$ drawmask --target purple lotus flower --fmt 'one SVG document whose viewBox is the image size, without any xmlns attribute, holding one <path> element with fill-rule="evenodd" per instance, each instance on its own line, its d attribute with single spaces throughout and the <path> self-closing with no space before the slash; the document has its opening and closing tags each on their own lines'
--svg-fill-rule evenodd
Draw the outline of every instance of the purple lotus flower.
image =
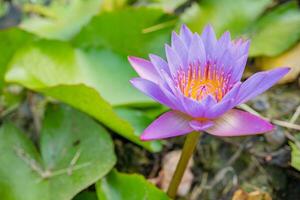
<svg viewBox="0 0 300 200">
<path fill-rule="evenodd" d="M 245 41 L 241 39 L 231 40 L 230 33 L 226 31 L 217 41 L 213 28 L 207 25 L 202 34 L 193 33 L 184 25 L 182 25 L 179 36 L 173 31 L 171 46 L 165 45 L 167 61 L 155 55 L 149 55 L 150 61 L 141 58 L 133 57 L 129 57 L 129 61 L 141 78 L 134 78 L 130 81 L 135 87 L 158 102 L 172 109 L 156 119 L 141 135 L 141 140 L 147 140 L 167 138 L 186 134 L 192 131 L 205 131 L 213 135 L 220 136 L 236 136 L 249 135 L 267 132 L 273 130 L 273 125 L 266 121 L 256 116 L 244 111 L 233 109 L 236 106 L 243 103 L 267 90 L 288 72 L 290 68 L 278 68 L 273 70 L 261 72 L 255 74 L 242 83 L 241 78 L 247 61 L 249 45 L 249 40 Z"/>
</svg>

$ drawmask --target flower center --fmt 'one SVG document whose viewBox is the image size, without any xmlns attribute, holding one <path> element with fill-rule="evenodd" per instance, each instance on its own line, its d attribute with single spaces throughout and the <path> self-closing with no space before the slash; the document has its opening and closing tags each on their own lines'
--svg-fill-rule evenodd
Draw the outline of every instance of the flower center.
<svg viewBox="0 0 300 200">
<path fill-rule="evenodd" d="M 229 81 L 229 77 L 224 75 L 224 73 L 217 70 L 213 65 L 207 64 L 204 68 L 197 65 L 190 65 L 187 71 L 182 69 L 178 70 L 177 75 L 176 82 L 177 86 L 180 90 L 185 96 L 193 99 L 199 101 L 203 100 L 207 95 L 214 96 L 217 101 L 221 100 L 228 90 Z"/>
</svg>

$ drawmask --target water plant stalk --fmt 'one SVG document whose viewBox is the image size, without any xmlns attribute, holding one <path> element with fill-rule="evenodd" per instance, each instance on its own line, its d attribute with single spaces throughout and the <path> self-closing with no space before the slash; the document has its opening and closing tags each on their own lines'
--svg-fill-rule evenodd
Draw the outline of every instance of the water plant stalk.
<svg viewBox="0 0 300 200">
<path fill-rule="evenodd" d="M 189 161 L 198 143 L 201 133 L 199 132 L 194 131 L 187 135 L 185 140 L 182 152 L 175 171 L 167 191 L 168 196 L 173 199 L 176 197 L 177 191 L 185 171 Z"/>
</svg>

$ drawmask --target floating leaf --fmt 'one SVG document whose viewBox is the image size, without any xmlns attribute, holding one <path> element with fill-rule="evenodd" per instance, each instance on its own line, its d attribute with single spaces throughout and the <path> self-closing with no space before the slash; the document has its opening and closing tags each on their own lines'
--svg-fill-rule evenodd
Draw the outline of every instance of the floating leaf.
<svg viewBox="0 0 300 200">
<path fill-rule="evenodd" d="M 272 2 L 272 0 L 238 0 L 240 1 L 232 0 L 202 0 L 199 4 L 195 4 L 184 13 L 181 18 L 183 22 L 187 24 L 193 31 L 201 32 L 204 26 L 209 23 L 213 25 L 217 34 L 219 35 L 228 29 L 234 36 L 240 35 L 247 29 L 248 25 L 256 20 Z"/>
<path fill-rule="evenodd" d="M 255 62 L 256 66 L 262 69 L 267 70 L 273 69 L 279 67 L 290 67 L 291 71 L 280 80 L 280 83 L 285 83 L 294 81 L 298 76 L 300 72 L 300 43 L 294 47 L 290 50 L 276 57 L 263 57 L 257 58 Z"/>
<path fill-rule="evenodd" d="M 155 152 L 160 151 L 162 147 L 161 143 L 156 141 L 150 142 L 141 142 L 136 131 L 134 134 L 134 130 L 140 127 L 142 125 L 134 124 L 129 124 L 130 120 L 127 121 L 126 116 L 124 119 L 118 116 L 113 110 L 111 106 L 102 99 L 98 92 L 93 89 L 81 84 L 82 85 L 60 85 L 39 90 L 46 95 L 51 96 L 64 102 L 80 110 L 89 114 L 94 117 L 119 134 L 135 143 L 140 145 L 151 151 Z"/>
<path fill-rule="evenodd" d="M 273 56 L 278 55 L 291 47 L 300 37 L 300 12 L 296 3 L 294 2 L 287 3 L 276 7 L 260 17 L 266 9 L 267 7 L 271 6 L 272 2 L 271 0 L 256 0 L 252 1 L 246 0 L 237 1 L 231 0 L 205 0 L 200 2 L 200 4 L 195 4 L 184 13 L 181 18 L 183 22 L 187 23 L 190 28 L 195 31 L 201 32 L 204 26 L 209 23 L 213 25 L 218 36 L 219 35 L 228 29 L 234 37 L 239 36 L 250 37 L 251 41 L 250 56 L 258 56 L 262 55 L 269 56 Z"/>
<path fill-rule="evenodd" d="M 79 34 L 74 40 L 72 44 L 64 42 L 40 40 L 18 51 L 10 63 L 10 67 L 6 75 L 7 82 L 16 82 L 28 88 L 56 98 L 77 108 L 91 115 L 114 131 L 134 142 L 143 146 L 152 151 L 159 151 L 161 148 L 161 144 L 157 142 L 141 142 L 138 136 L 141 132 L 141 128 L 137 127 L 136 124 L 132 125 L 125 119 L 119 118 L 111 106 L 117 106 L 132 105 L 145 106 L 155 104 L 152 100 L 136 90 L 132 86 L 128 81 L 133 77 L 137 76 L 127 61 L 127 56 L 130 52 L 133 55 L 145 55 L 152 52 L 155 53 L 163 50 L 163 43 L 167 41 L 171 30 L 175 22 L 169 23 L 174 17 L 167 15 L 160 9 L 146 8 L 125 8 L 121 10 L 102 13 L 95 17 Z M 82 100 L 87 101 L 88 99 L 89 104 L 81 104 Z M 79 47 L 89 47 L 84 49 Z M 81 92 L 76 91 L 77 88 Z M 138 132 L 135 128 L 139 128 Z"/>
<path fill-rule="evenodd" d="M 300 10 L 295 2 L 290 2 L 292 3 L 287 3 L 280 6 L 262 17 L 251 26 L 250 37 L 252 38 L 250 51 L 250 55 L 253 56 L 263 55 L 268 56 L 275 56 L 287 50 L 292 46 L 299 40 L 300 36 Z"/>
<path fill-rule="evenodd" d="M 118 172 L 115 170 L 113 170 L 104 178 L 97 182 L 96 187 L 98 198 L 102 200 L 128 200 L 126 199 L 135 200 L 139 200 L 143 199 L 148 200 L 169 200 L 166 194 L 158 189 L 153 185 L 145 180 L 141 175 L 133 174 L 126 174 Z"/>
<path fill-rule="evenodd" d="M 20 48 L 28 43 L 34 39 L 34 36 L 24 31 L 20 30 L 16 28 L 13 28 L 5 30 L 0 30 L 0 36 L 1 40 L 0 45 L 1 54 L 0 59 L 0 90 L 1 88 L 2 90 L 4 82 L 3 84 L 4 75 L 7 67 L 7 65 L 14 53 L 18 48 Z"/>
<path fill-rule="evenodd" d="M 14 57 L 10 65 L 11 66 L 6 75 L 6 80 L 20 83 L 32 89 L 53 86 L 60 84 L 74 84 L 83 83 L 96 89 L 101 93 L 101 95 L 113 105 L 120 105 L 138 103 L 151 103 L 153 101 L 134 89 L 129 82 L 132 77 L 137 76 L 133 69 L 130 66 L 127 60 L 110 51 L 104 50 L 96 50 L 84 51 L 80 49 L 73 49 L 68 43 L 42 40 L 34 43 L 31 45 L 19 50 Z"/>
<path fill-rule="evenodd" d="M 77 56 L 80 67 L 84 71 L 80 74 L 83 78 L 85 83 L 92 86 L 97 89 L 105 99 L 109 101 L 112 105 L 116 106 L 132 104 L 153 104 L 153 101 L 149 98 L 135 89 L 130 83 L 130 79 L 137 76 L 135 72 L 129 64 L 127 59 L 112 52 L 108 50 L 94 50 L 84 51 L 76 50 L 78 57 Z"/>
<path fill-rule="evenodd" d="M 90 18 L 99 12 L 101 6 L 101 0 L 74 0 L 70 1 L 52 1 L 51 5 L 47 7 L 39 6 L 38 8 L 36 5 L 29 7 L 27 5 L 27 12 L 38 12 L 36 13 L 44 16 L 38 16 L 31 17 L 23 21 L 21 25 L 22 28 L 28 31 L 36 34 L 42 37 L 46 38 L 63 40 L 67 40 L 79 32 L 82 26 L 89 22 Z"/>
<path fill-rule="evenodd" d="M 129 8 L 108 12 L 104 12 L 93 18 L 89 24 L 85 27 L 82 30 L 74 39 L 74 44 L 83 47 L 102 47 L 110 49 L 127 57 L 128 55 L 145 56 L 151 53 L 162 53 L 164 43 L 169 40 L 170 33 L 176 22 L 174 17 L 167 15 L 160 9 L 138 7 L 140 8 Z M 159 25 L 157 29 L 154 28 Z M 148 29 L 152 27 L 153 29 Z"/>
<path fill-rule="evenodd" d="M 140 104 L 153 102 L 137 91 L 130 85 L 129 80 L 136 75 L 125 59 L 122 58 L 110 51 L 101 50 L 85 51 L 78 49 L 74 49 L 68 44 L 63 42 L 47 41 L 39 41 L 27 47 L 18 51 L 11 62 L 6 75 L 6 80 L 10 82 L 16 82 L 30 89 L 44 93 L 46 95 L 51 96 L 87 113 L 94 117 L 114 131 L 136 143 L 141 145 L 152 151 L 159 151 L 162 147 L 156 142 L 141 142 L 138 136 L 134 134 L 134 126 L 118 116 L 110 105 Z"/>
<path fill-rule="evenodd" d="M 0 130 L 0 197 L 6 200 L 54 200 L 58 199 L 63 200 L 71 199 L 77 193 L 98 180 L 111 170 L 116 161 L 113 149 L 113 143 L 107 132 L 98 124 L 86 115 L 67 107 L 54 105 L 49 107 L 43 123 L 40 145 L 40 151 L 36 150 L 33 144 L 23 133 L 10 123 L 5 123 Z M 40 156 L 38 152 L 42 152 Z"/>
<path fill-rule="evenodd" d="M 295 146 L 297 145 L 295 144 L 291 142 L 289 143 L 292 149 L 291 156 L 291 166 L 300 171 L 300 151 L 299 147 Z"/>
</svg>

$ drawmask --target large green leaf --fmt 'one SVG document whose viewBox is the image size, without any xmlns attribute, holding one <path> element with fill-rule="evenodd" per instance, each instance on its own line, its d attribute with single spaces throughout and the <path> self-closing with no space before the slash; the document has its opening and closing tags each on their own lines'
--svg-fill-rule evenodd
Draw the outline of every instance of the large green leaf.
<svg viewBox="0 0 300 200">
<path fill-rule="evenodd" d="M 300 171 L 300 151 L 299 147 L 295 146 L 297 145 L 295 144 L 291 142 L 289 143 L 292 149 L 291 154 L 291 166 Z"/>
<path fill-rule="evenodd" d="M 113 144 L 111 139 L 105 130 L 98 124 L 86 115 L 67 107 L 57 105 L 53 105 L 48 108 L 43 124 L 39 152 L 32 143 L 23 133 L 10 123 L 5 123 L 0 130 L 0 193 L 1 199 L 10 200 L 67 200 L 72 198 L 77 193 L 98 180 L 111 170 L 116 161 L 113 149 Z"/>
<path fill-rule="evenodd" d="M 102 0 L 74 0 L 70 1 L 53 1 L 49 7 L 37 6 L 38 5 L 27 6 L 27 10 L 35 12 L 44 16 L 38 16 L 31 17 L 23 21 L 21 27 L 26 30 L 36 34 L 42 37 L 56 39 L 64 40 L 68 40 L 78 32 L 79 32 L 81 27 L 87 23 L 91 17 L 99 12 L 101 5 Z"/>
<path fill-rule="evenodd" d="M 86 51 L 76 50 L 77 54 L 78 62 L 81 66 L 82 72 L 80 76 L 84 78 L 84 82 L 92 86 L 97 89 L 97 91 L 101 92 L 101 95 L 114 106 L 133 104 L 151 104 L 154 102 L 152 100 L 134 88 L 129 82 L 132 78 L 137 76 L 136 72 L 132 68 L 128 63 L 127 59 L 112 52 L 108 50 L 88 50 Z"/>
<path fill-rule="evenodd" d="M 3 80 L 7 65 L 14 53 L 17 49 L 28 43 L 34 39 L 34 36 L 24 31 L 22 31 L 16 28 L 12 28 L 10 29 L 4 30 L 0 30 L 0 39 L 1 37 L 0 46 L 0 50 L 1 54 L 0 59 L 0 90 L 3 86 Z"/>
<path fill-rule="evenodd" d="M 185 12 L 182 16 L 182 21 L 188 25 L 193 31 L 201 32 L 204 26 L 209 23 L 213 25 L 218 36 L 224 32 L 224 31 L 228 30 L 235 36 L 242 34 L 247 28 L 249 24 L 255 21 L 264 11 L 272 2 L 272 0 L 238 0 L 240 1 L 232 0 L 202 0 L 199 4 L 195 4 Z"/>
<path fill-rule="evenodd" d="M 113 170 L 104 178 L 97 182 L 96 187 L 98 198 L 101 200 L 142 200 L 140 199 L 147 200 L 169 200 L 168 196 L 146 180 L 143 176 L 135 174 L 126 174 L 118 172 L 115 170 Z"/>
<path fill-rule="evenodd" d="M 132 53 L 132 55 L 145 55 L 152 52 L 158 52 L 163 50 L 163 43 L 168 40 L 172 26 L 168 21 L 174 18 L 164 14 L 160 9 L 146 8 L 125 8 L 121 10 L 103 13 L 93 19 L 82 31 L 75 39 L 73 45 L 79 47 L 89 47 L 87 48 L 75 48 L 66 42 L 50 41 L 43 40 L 33 43 L 25 48 L 19 50 L 10 63 L 10 68 L 6 75 L 6 80 L 10 82 L 16 82 L 28 88 L 56 98 L 73 106 L 93 116 L 103 123 L 111 129 L 134 142 L 143 146 L 152 151 L 159 151 L 161 148 L 161 144 L 157 142 L 140 142 L 138 135 L 146 125 L 136 125 L 142 121 L 132 123 L 128 114 L 125 120 L 116 115 L 111 106 L 137 105 L 142 106 L 155 103 L 150 99 L 134 88 L 128 81 L 137 75 L 128 63 L 127 58 L 128 53 Z M 80 101 L 89 100 L 87 104 Z"/>
<path fill-rule="evenodd" d="M 11 62 L 6 75 L 6 80 L 10 82 L 15 82 L 33 90 L 38 91 L 67 103 L 91 115 L 119 134 L 129 139 L 134 142 L 143 146 L 152 151 L 160 151 L 161 145 L 156 142 L 140 142 L 138 135 L 134 134 L 135 124 L 133 125 L 118 116 L 114 111 L 111 105 L 120 105 L 136 103 L 149 103 L 153 102 L 130 86 L 129 79 L 136 75 L 129 65 L 126 60 L 110 51 L 102 50 L 84 51 L 80 49 L 74 49 L 68 44 L 63 42 L 47 41 L 39 41 L 18 51 Z"/>
<path fill-rule="evenodd" d="M 253 56 L 263 55 L 268 56 L 275 56 L 280 54 L 288 49 L 298 41 L 300 37 L 300 11 L 298 7 L 295 2 L 293 3 L 288 3 L 281 6 L 268 13 L 260 19 L 254 23 L 249 34 L 252 39 L 252 42 L 250 50 L 250 55 Z"/>
<path fill-rule="evenodd" d="M 170 33 L 176 22 L 174 17 L 166 15 L 161 9 L 138 7 L 140 8 L 129 8 L 108 12 L 104 12 L 93 18 L 89 24 L 85 27 L 82 30 L 74 39 L 74 44 L 83 47 L 104 47 L 126 56 L 130 55 L 141 56 L 145 56 L 151 53 L 161 54 L 163 51 L 163 44 L 169 40 Z M 156 30 L 155 25 L 161 25 Z M 155 29 L 148 29 L 153 27 Z"/>
<path fill-rule="evenodd" d="M 141 124 L 144 121 L 137 121 L 133 124 L 130 118 L 134 118 L 133 113 L 127 112 L 128 115 L 117 115 L 114 111 L 112 107 L 102 99 L 98 92 L 91 88 L 81 84 L 79 85 L 60 85 L 39 90 L 38 90 L 46 95 L 51 96 L 62 101 L 71 105 L 78 109 L 87 113 L 94 117 L 119 134 L 137 144 L 142 146 L 151 151 L 156 152 L 162 150 L 162 145 L 159 141 L 148 142 L 144 142 L 140 141 L 139 136 L 142 132 L 137 132 L 137 130 L 141 130 L 142 125 L 145 129 L 146 127 L 145 123 Z M 142 113 L 140 117 L 143 118 L 143 114 Z"/>
<path fill-rule="evenodd" d="M 127 60 L 108 50 L 89 50 L 85 51 L 80 49 L 73 49 L 68 43 L 53 41 L 47 41 L 43 40 L 31 44 L 31 45 L 19 50 L 14 57 L 9 66 L 11 66 L 6 75 L 6 79 L 9 81 L 18 82 L 30 88 L 40 88 L 58 85 L 59 84 L 74 84 L 83 83 L 94 88 L 108 101 L 113 105 L 120 105 L 138 103 L 147 103 L 154 102 L 132 87 L 129 81 L 132 77 L 137 76 L 133 69 L 130 66 Z"/>
<path fill-rule="evenodd" d="M 272 0 L 242 0 L 238 1 L 232 0 L 205 0 L 197 4 L 195 4 L 184 13 L 181 18 L 181 21 L 187 23 L 190 28 L 195 31 L 201 32 L 204 26 L 209 23 L 213 25 L 218 36 L 228 29 L 234 37 L 239 36 L 244 36 L 248 37 L 252 40 L 250 51 L 250 56 L 275 56 L 287 50 L 299 40 L 300 36 L 300 10 L 295 2 L 286 3 L 272 9 L 263 15 L 266 8 L 272 4 Z"/>
</svg>

